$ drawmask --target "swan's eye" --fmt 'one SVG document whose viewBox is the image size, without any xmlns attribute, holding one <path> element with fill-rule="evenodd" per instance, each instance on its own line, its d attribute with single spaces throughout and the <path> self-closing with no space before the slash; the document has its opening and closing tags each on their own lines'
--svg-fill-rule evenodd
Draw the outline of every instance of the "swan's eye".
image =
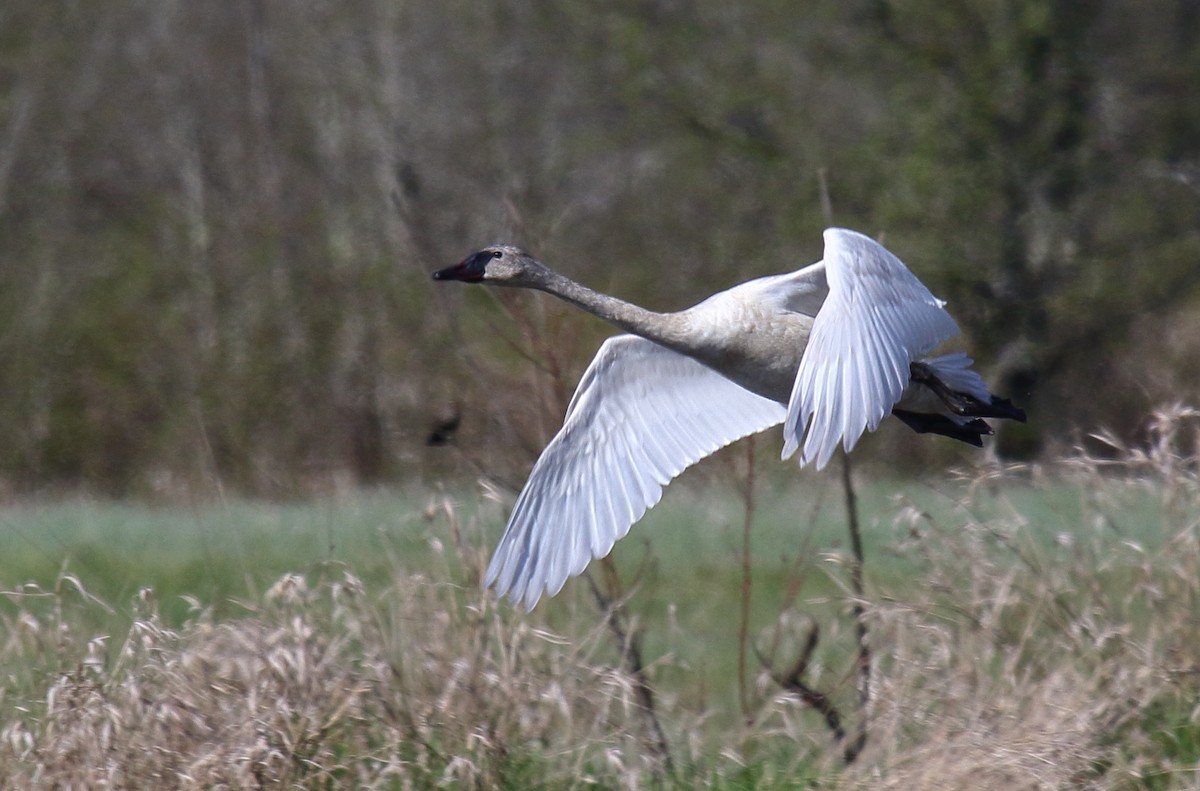
<svg viewBox="0 0 1200 791">
<path fill-rule="evenodd" d="M 494 260 L 502 257 L 504 253 L 498 250 L 494 250 L 496 251 L 492 251 L 491 256 Z"/>
</svg>

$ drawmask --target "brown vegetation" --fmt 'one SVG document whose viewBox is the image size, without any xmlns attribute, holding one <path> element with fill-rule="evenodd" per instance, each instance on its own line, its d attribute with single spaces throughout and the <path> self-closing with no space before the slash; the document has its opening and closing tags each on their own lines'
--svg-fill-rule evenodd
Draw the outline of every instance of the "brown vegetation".
<svg viewBox="0 0 1200 791">
<path fill-rule="evenodd" d="M 557 417 L 536 383 L 546 373 L 569 389 L 603 329 L 532 299 L 497 303 L 530 319 L 519 333 L 481 294 L 434 292 L 424 275 L 488 241 L 518 241 L 576 278 L 657 308 L 680 307 L 749 276 L 786 270 L 819 257 L 822 173 L 836 222 L 882 236 L 955 309 L 988 376 L 1036 416 L 1027 432 L 1002 436 L 1006 452 L 1027 455 L 1083 426 L 1111 425 L 1126 439 L 1142 429 L 1132 418 L 1172 393 L 1195 388 L 1197 262 L 1199 26 L 1191 0 L 889 2 L 885 0 L 737 6 L 722 2 L 421 3 L 400 1 L 269 3 L 116 2 L 57 5 L 15 0 L 0 10 L 0 373 L 1 482 L 14 489 L 80 485 L 122 495 L 223 487 L 278 496 L 458 469 L 454 454 L 423 445 L 448 412 L 462 412 L 460 438 L 500 478 L 518 477 L 525 463 L 511 448 L 539 448 Z M 540 343 L 554 350 L 547 369 L 523 362 Z"/>
<path fill-rule="evenodd" d="M 671 689 L 658 689 L 659 712 L 675 762 L 666 770 L 632 682 L 607 644 L 603 619 L 580 611 L 571 632 L 560 637 L 478 592 L 479 555 L 463 543 L 421 575 L 402 570 L 385 590 L 367 590 L 348 569 L 331 566 L 313 578 L 288 574 L 236 618 L 219 623 L 200 605 L 186 626 L 169 630 L 156 615 L 152 592 L 140 595 L 141 613 L 119 641 L 82 632 L 70 613 L 101 604 L 87 599 L 78 580 L 65 576 L 56 592 L 9 592 L 16 614 L 6 618 L 0 662 L 10 675 L 0 733 L 0 781 L 5 787 L 234 788 L 614 787 L 787 787 L 818 779 L 823 788 L 1034 789 L 1166 789 L 1194 787 L 1200 740 L 1195 702 L 1200 691 L 1200 494 L 1193 459 L 1178 452 L 1194 438 L 1195 413 L 1180 408 L 1156 415 L 1157 443 L 1145 451 L 1124 450 L 1119 464 L 1080 457 L 1054 473 L 1086 480 L 1094 497 L 1080 523 L 1046 522 L 1019 510 L 984 518 L 968 492 L 953 523 L 941 523 L 900 499 L 896 502 L 897 551 L 921 560 L 918 578 L 870 588 L 864 607 L 875 655 L 866 749 L 848 769 L 821 716 L 761 670 L 752 719 L 686 704 Z M 1045 473 L 1030 468 L 976 478 L 970 492 L 1046 484 Z M 773 632 L 803 623 L 802 599 Z M 460 535 L 454 510 L 438 506 L 451 538 Z M 851 666 L 823 671 L 854 684 Z M 835 552 L 831 572 L 849 587 Z M 1150 511 L 1128 507 L 1138 498 L 1151 502 Z"/>
</svg>

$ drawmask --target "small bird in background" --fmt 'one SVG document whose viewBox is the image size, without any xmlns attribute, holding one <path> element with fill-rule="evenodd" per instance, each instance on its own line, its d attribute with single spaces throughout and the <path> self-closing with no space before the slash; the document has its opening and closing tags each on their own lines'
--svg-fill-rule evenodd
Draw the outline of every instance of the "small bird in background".
<svg viewBox="0 0 1200 791">
<path fill-rule="evenodd" d="M 440 447 L 452 444 L 455 440 L 461 421 L 461 411 L 456 405 L 453 411 L 439 418 L 426 438 L 425 445 L 429 447 Z"/>
<path fill-rule="evenodd" d="M 657 313 L 587 288 L 553 271 L 522 250 L 509 246 L 487 247 L 432 275 L 434 279 L 543 290 L 628 332 L 606 340 L 583 375 L 559 431 L 535 463 L 487 571 L 485 583 L 530 610 L 544 594 L 555 595 L 569 577 L 580 574 L 592 558 L 603 557 L 660 498 L 666 484 L 693 463 L 742 437 L 783 423 L 783 459 L 800 453 L 799 464 L 825 467 L 839 443 L 849 452 L 865 431 L 874 431 L 889 413 L 919 433 L 937 433 L 978 446 L 993 431 L 984 418 L 1025 419 L 1025 413 L 1007 400 L 992 395 L 963 352 L 923 358 L 937 344 L 960 332 L 944 305 L 891 252 L 867 236 L 845 229 L 827 229 L 823 259 L 793 272 L 750 280 L 678 312 Z"/>
</svg>

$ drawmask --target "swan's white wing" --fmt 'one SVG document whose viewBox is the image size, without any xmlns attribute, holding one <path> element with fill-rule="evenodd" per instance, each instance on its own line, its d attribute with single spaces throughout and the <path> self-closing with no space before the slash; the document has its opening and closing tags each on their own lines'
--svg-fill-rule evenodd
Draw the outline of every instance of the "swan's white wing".
<svg viewBox="0 0 1200 791">
<path fill-rule="evenodd" d="M 958 327 L 937 298 L 890 252 L 867 236 L 841 229 L 827 229 L 825 233 L 825 267 L 829 293 L 815 320 L 791 395 L 785 427 L 784 459 L 790 457 L 802 443 L 801 466 L 815 461 L 818 469 L 824 467 L 840 442 L 850 451 L 866 429 L 874 431 L 900 398 L 909 379 L 909 363 L 941 341 L 958 333 Z"/>
<path fill-rule="evenodd" d="M 687 467 L 729 443 L 782 422 L 786 409 L 780 404 L 750 392 L 694 360 L 639 337 L 624 335 L 606 340 L 585 373 L 568 408 L 563 427 L 543 451 L 515 505 L 507 527 L 491 561 L 484 583 L 531 609 L 544 592 L 554 596 L 569 577 L 580 574 L 593 557 L 603 557 L 644 513 L 659 501 L 664 486 Z"/>
</svg>

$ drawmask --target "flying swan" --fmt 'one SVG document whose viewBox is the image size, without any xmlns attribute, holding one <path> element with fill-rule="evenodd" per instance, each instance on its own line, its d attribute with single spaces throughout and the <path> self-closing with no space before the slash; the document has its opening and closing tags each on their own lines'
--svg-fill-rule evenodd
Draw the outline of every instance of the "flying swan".
<svg viewBox="0 0 1200 791">
<path fill-rule="evenodd" d="M 759 278 L 737 285 L 680 312 L 656 313 L 590 289 L 551 270 L 514 246 L 489 246 L 432 275 L 434 279 L 537 289 L 569 302 L 629 333 L 606 339 L 585 372 L 568 407 L 562 428 L 541 454 L 517 500 L 484 582 L 530 610 L 544 593 L 553 596 L 594 558 L 603 557 L 661 497 L 665 485 L 690 465 L 738 439 L 784 423 L 783 460 L 800 451 L 799 464 L 824 468 L 840 442 L 847 452 L 890 413 L 919 433 L 933 432 L 981 446 L 981 436 L 993 433 L 983 417 L 1025 420 L 1025 412 L 991 393 L 962 351 L 926 359 L 923 355 L 960 330 L 940 301 L 890 251 L 863 234 L 836 228 L 824 231 L 824 259 L 791 273 Z"/>
</svg>

